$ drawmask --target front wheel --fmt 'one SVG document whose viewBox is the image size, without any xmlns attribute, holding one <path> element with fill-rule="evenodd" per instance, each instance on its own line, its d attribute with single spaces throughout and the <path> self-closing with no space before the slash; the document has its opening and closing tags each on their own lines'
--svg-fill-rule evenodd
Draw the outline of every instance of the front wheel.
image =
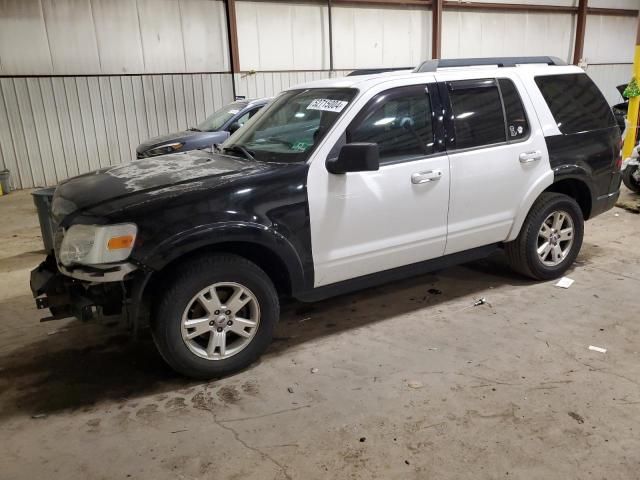
<svg viewBox="0 0 640 480">
<path fill-rule="evenodd" d="M 211 255 L 201 257 L 189 262 L 180 269 L 166 289 L 159 293 L 162 297 L 155 310 L 152 331 L 157 348 L 167 363 L 176 371 L 190 377 L 206 379 L 228 375 L 246 367 L 256 360 L 269 344 L 279 316 L 279 304 L 276 291 L 269 277 L 255 264 L 241 257 L 230 255 Z"/>
<path fill-rule="evenodd" d="M 575 260 L 580 250 L 582 244 L 584 231 L 584 221 L 582 211 L 574 199 L 564 194 L 545 192 L 537 199 L 526 218 L 519 235 L 515 240 L 506 244 L 505 248 L 510 264 L 513 269 L 526 276 L 539 280 L 549 280 L 562 276 Z"/>
<path fill-rule="evenodd" d="M 637 165 L 628 165 L 622 173 L 622 179 L 625 186 L 635 193 L 640 194 L 640 167 Z"/>
</svg>

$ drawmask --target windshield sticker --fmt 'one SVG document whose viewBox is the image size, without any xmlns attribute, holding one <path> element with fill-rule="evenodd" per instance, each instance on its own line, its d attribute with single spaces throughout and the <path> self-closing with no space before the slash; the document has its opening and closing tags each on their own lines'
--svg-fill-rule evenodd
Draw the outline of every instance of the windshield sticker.
<svg viewBox="0 0 640 480">
<path fill-rule="evenodd" d="M 298 142 L 291 147 L 293 149 L 292 150 L 304 152 L 307 148 L 309 145 L 308 143 L 301 141 L 299 142 Z"/>
<path fill-rule="evenodd" d="M 306 109 L 309 110 L 315 110 L 335 112 L 338 113 L 342 111 L 348 102 L 346 101 L 327 99 L 314 99 L 309 105 Z"/>
</svg>

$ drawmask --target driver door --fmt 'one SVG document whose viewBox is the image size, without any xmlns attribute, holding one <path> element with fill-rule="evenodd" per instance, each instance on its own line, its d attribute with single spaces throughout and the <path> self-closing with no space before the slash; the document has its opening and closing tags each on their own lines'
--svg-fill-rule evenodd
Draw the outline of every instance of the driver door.
<svg viewBox="0 0 640 480">
<path fill-rule="evenodd" d="M 434 115 L 434 111 L 440 111 L 436 85 L 418 84 L 387 89 L 373 96 L 351 122 L 330 155 L 336 155 L 342 144 L 356 142 L 377 143 L 380 151 L 380 167 L 378 171 L 354 172 L 343 174 L 331 174 L 326 170 L 324 158 L 317 158 L 312 162 L 308 180 L 308 185 L 315 287 L 326 285 L 442 256 L 446 246 L 450 175 L 448 158 L 440 141 L 443 137 L 442 117 Z"/>
</svg>

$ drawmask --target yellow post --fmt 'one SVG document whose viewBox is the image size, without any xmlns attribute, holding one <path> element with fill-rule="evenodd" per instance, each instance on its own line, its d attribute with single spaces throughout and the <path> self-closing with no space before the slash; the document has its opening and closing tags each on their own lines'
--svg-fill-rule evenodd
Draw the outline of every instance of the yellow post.
<svg viewBox="0 0 640 480">
<path fill-rule="evenodd" d="M 629 99 L 627 120 L 628 120 L 626 135 L 624 141 L 622 156 L 623 160 L 625 160 L 630 157 L 635 146 L 638 123 L 638 117 L 640 106 L 640 97 L 633 97 Z M 635 78 L 636 82 L 640 82 L 640 20 L 639 20 L 634 54 L 633 73 L 633 78 Z"/>
</svg>

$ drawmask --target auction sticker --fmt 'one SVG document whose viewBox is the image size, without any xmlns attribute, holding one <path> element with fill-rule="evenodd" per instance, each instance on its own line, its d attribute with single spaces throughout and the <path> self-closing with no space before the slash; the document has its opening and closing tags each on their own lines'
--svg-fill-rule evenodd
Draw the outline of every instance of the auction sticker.
<svg viewBox="0 0 640 480">
<path fill-rule="evenodd" d="M 342 111 L 348 102 L 346 101 L 327 99 L 314 99 L 309 105 L 306 109 L 309 110 L 315 110 L 335 112 L 338 113 Z"/>
</svg>

